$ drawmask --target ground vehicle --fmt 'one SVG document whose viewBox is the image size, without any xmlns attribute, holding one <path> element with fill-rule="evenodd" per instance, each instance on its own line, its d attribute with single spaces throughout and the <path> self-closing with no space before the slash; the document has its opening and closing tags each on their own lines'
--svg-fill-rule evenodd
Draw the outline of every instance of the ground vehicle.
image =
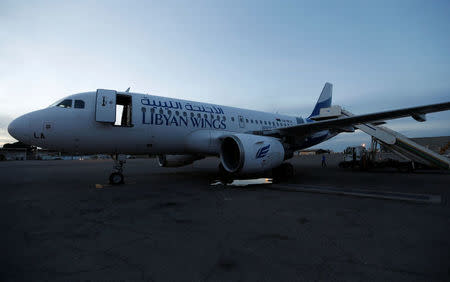
<svg viewBox="0 0 450 282">
<path fill-rule="evenodd" d="M 347 168 L 349 167 L 353 168 L 355 167 L 359 167 L 362 169 L 367 167 L 368 156 L 368 152 L 366 148 L 363 146 L 357 146 L 355 147 L 347 147 L 344 151 L 344 159 L 343 161 L 339 163 L 339 167 L 343 168 Z"/>
<path fill-rule="evenodd" d="M 412 171 L 417 168 L 426 168 L 426 166 L 422 164 L 411 161 L 401 161 L 396 159 L 390 158 L 383 158 L 378 151 L 374 150 L 368 150 L 363 146 L 358 146 L 354 147 L 347 147 L 344 151 L 344 160 L 338 164 L 340 168 L 358 168 L 361 170 L 366 170 L 376 168 L 385 168 L 389 167 L 396 168 L 401 171 Z"/>
</svg>

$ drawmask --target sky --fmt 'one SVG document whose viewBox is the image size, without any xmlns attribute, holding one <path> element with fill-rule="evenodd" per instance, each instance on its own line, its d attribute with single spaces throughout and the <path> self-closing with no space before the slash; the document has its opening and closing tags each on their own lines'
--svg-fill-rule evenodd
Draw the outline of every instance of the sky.
<svg viewBox="0 0 450 282">
<path fill-rule="evenodd" d="M 0 144 L 13 141 L 5 129 L 11 120 L 25 113 L 45 107 L 65 96 L 75 93 L 95 90 L 99 88 L 122 90 L 129 88 L 134 92 L 151 94 L 306 117 L 310 114 L 325 82 L 334 83 L 333 104 L 339 105 L 357 114 L 450 101 L 450 1 L 362 1 L 146 1 L 18 1 L 0 0 Z M 428 121 L 420 124 L 411 118 L 389 121 L 387 126 L 410 137 L 450 135 L 450 111 L 427 115 Z M 347 146 L 370 142 L 368 136 L 362 133 L 340 135 L 318 146 L 342 151 Z"/>
</svg>

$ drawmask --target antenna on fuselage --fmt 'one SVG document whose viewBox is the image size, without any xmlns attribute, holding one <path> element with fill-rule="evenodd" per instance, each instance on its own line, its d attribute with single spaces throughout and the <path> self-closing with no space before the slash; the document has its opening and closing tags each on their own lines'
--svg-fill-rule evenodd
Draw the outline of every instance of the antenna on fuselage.
<svg viewBox="0 0 450 282">
<path fill-rule="evenodd" d="M 130 89 L 130 87 L 128 87 L 125 92 L 127 92 L 128 93 Z"/>
</svg>

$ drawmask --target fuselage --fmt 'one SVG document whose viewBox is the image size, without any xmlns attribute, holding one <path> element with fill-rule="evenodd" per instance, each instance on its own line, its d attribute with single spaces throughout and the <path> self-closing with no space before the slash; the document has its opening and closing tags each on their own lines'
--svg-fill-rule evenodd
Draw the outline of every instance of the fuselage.
<svg viewBox="0 0 450 282">
<path fill-rule="evenodd" d="M 126 101 L 120 113 L 114 107 L 116 122 L 99 122 L 99 103 L 106 102 L 100 100 L 97 92 L 86 92 L 68 96 L 47 108 L 26 114 L 18 118 L 11 123 L 8 129 L 12 136 L 25 143 L 47 149 L 65 152 L 84 154 L 104 153 L 143 154 L 182 154 L 197 153 L 217 155 L 219 145 L 216 141 L 218 136 L 231 133 L 249 133 L 256 134 L 260 132 L 314 121 L 303 118 L 192 101 L 135 93 L 117 92 L 117 100 Z M 335 135 L 326 130 L 300 139 L 295 141 L 295 150 L 312 146 L 330 138 Z"/>
</svg>

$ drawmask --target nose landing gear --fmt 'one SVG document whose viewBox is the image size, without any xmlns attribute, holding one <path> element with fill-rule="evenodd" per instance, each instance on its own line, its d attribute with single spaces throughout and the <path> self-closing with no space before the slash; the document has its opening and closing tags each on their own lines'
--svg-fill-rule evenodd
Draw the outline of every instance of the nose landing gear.
<svg viewBox="0 0 450 282">
<path fill-rule="evenodd" d="M 124 182 L 123 170 L 123 166 L 126 161 L 125 159 L 125 155 L 116 154 L 111 156 L 114 161 L 113 170 L 113 171 L 110 176 L 109 179 L 110 184 L 115 185 L 123 184 Z"/>
</svg>

